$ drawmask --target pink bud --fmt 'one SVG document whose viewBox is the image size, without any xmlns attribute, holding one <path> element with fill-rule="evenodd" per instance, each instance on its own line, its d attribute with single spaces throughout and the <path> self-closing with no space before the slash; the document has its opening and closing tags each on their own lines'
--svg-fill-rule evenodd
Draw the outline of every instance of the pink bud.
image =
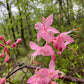
<svg viewBox="0 0 84 84">
<path fill-rule="evenodd" d="M 6 56 L 4 61 L 7 62 L 9 61 L 9 55 Z"/>
<path fill-rule="evenodd" d="M 6 45 L 10 45 L 11 41 L 12 40 L 8 40 L 6 43 L 8 44 Z"/>
<path fill-rule="evenodd" d="M 12 44 L 11 47 L 11 48 L 16 47 L 17 47 L 17 46 L 16 42 Z"/>
<path fill-rule="evenodd" d="M 1 48 L 2 47 L 6 47 L 4 45 L 0 43 Z"/>
<path fill-rule="evenodd" d="M 18 39 L 17 39 L 16 43 L 21 43 L 22 41 L 22 39 L 20 38 Z"/>
<path fill-rule="evenodd" d="M 3 57 L 4 55 L 4 53 L 2 53 L 1 55 L 0 53 L 0 57 Z"/>
<path fill-rule="evenodd" d="M 42 22 L 45 23 L 46 20 L 43 16 L 42 18 Z"/>
<path fill-rule="evenodd" d="M 6 80 L 6 78 L 2 78 L 1 80 L 0 78 L 0 84 L 4 84 Z"/>
</svg>

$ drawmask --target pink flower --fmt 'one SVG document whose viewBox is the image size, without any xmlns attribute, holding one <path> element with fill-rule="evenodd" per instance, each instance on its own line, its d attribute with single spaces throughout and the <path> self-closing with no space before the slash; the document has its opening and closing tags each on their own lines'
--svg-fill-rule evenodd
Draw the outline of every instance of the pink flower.
<svg viewBox="0 0 84 84">
<path fill-rule="evenodd" d="M 58 74 L 59 72 L 59 70 L 55 70 L 55 62 L 52 60 L 51 60 L 49 65 L 49 69 L 45 68 L 43 68 L 38 71 L 37 72 L 34 76 L 30 77 L 27 81 L 27 84 L 29 83 L 32 84 L 47 84 L 51 83 L 52 84 L 57 84 L 55 82 L 51 82 L 51 79 L 54 79 L 52 80 L 59 78 Z"/>
<path fill-rule="evenodd" d="M 3 40 L 4 44 L 4 45 L 0 43 L 0 46 L 3 47 L 4 47 L 4 49 L 2 54 L 0 54 L 0 57 L 4 57 L 4 54 L 6 50 L 7 55 L 8 56 L 6 56 L 4 61 L 7 62 L 9 61 L 9 52 L 8 48 L 9 50 L 9 46 L 11 42 L 11 40 L 9 40 L 6 42 L 3 36 L 0 36 L 0 40 Z M 20 43 L 22 41 L 20 38 L 10 46 L 12 47 L 10 48 L 17 47 L 17 43 Z"/>
<path fill-rule="evenodd" d="M 73 38 L 71 38 L 68 34 L 67 36 L 67 32 L 63 32 L 65 33 L 61 33 L 52 41 L 54 42 L 52 42 L 55 48 L 58 49 L 59 49 L 58 53 L 60 56 L 62 52 L 66 47 L 66 45 L 71 43 L 74 42 Z"/>
<path fill-rule="evenodd" d="M 42 23 L 38 22 L 39 23 L 35 24 L 35 29 L 39 30 L 38 31 L 37 37 L 38 43 L 41 37 L 47 41 L 50 42 L 52 41 L 54 37 L 54 33 L 59 33 L 58 30 L 54 29 L 56 28 L 51 27 L 51 25 L 53 21 L 53 14 L 51 14 L 46 20 L 43 16 L 42 19 Z"/>
<path fill-rule="evenodd" d="M 6 80 L 6 78 L 2 78 L 1 80 L 0 78 L 0 84 L 4 84 Z"/>
<path fill-rule="evenodd" d="M 37 50 L 33 53 L 35 54 L 32 54 L 32 56 L 36 56 L 42 54 L 44 56 L 50 56 L 54 54 L 54 50 L 53 49 L 50 45 L 46 44 L 45 46 L 41 47 L 40 47 L 35 43 L 31 41 L 30 42 L 29 44 L 32 50 Z"/>
</svg>

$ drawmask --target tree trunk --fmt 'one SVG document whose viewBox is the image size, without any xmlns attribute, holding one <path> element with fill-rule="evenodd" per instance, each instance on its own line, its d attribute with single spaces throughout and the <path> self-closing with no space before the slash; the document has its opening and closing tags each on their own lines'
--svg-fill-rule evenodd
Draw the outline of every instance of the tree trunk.
<svg viewBox="0 0 84 84">
<path fill-rule="evenodd" d="M 21 37 L 23 41 L 25 49 L 29 49 L 28 48 L 26 44 L 26 42 L 24 36 L 24 31 L 23 26 L 23 22 L 20 10 L 19 11 L 19 16 L 21 16 L 20 23 L 21 21 Z"/>
<path fill-rule="evenodd" d="M 12 24 L 12 16 L 11 9 L 9 5 L 8 0 L 6 0 L 7 7 L 9 19 L 10 19 L 10 23 Z M 11 29 L 12 31 L 14 41 L 16 41 L 15 31 L 13 27 L 13 25 Z M 19 53 L 19 52 L 18 48 L 16 48 L 17 50 L 18 55 Z"/>
<path fill-rule="evenodd" d="M 70 24 L 69 13 L 69 0 L 67 0 L 67 20 L 68 24 Z"/>
<path fill-rule="evenodd" d="M 62 4 L 62 0 L 58 0 L 59 2 L 59 13 L 63 15 L 63 9 Z M 60 20 L 62 26 L 63 23 L 63 18 L 62 16 Z"/>
</svg>

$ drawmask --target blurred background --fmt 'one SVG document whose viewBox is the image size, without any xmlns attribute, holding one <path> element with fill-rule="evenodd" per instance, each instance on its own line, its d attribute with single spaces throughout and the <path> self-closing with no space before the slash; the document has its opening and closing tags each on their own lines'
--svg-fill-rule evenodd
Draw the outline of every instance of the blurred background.
<svg viewBox="0 0 84 84">
<path fill-rule="evenodd" d="M 56 69 L 58 69 L 66 74 L 66 75 L 80 78 L 84 78 L 84 14 L 84 0 L 0 0 L 0 35 L 3 35 L 6 41 L 9 39 L 13 42 L 12 43 L 16 41 L 18 38 L 22 38 L 22 43 L 18 44 L 18 47 L 10 50 L 10 70 L 11 70 L 15 63 L 14 59 L 14 55 L 16 55 L 17 61 L 20 62 L 25 62 L 30 63 L 31 56 L 31 52 L 32 53 L 34 52 L 30 49 L 29 44 L 30 41 L 34 41 L 35 42 L 41 46 L 44 45 L 44 40 L 42 39 L 41 38 L 40 43 L 37 43 L 37 31 L 34 26 L 37 22 L 41 22 L 42 21 L 42 17 L 44 17 L 46 18 L 53 13 L 54 14 L 52 26 L 61 32 L 66 32 L 73 29 L 73 28 L 78 29 L 76 28 L 81 29 L 77 32 L 75 32 L 71 35 L 73 39 L 74 37 L 75 42 L 71 44 L 63 51 L 61 56 L 57 56 L 56 67 Z M 17 79 L 24 76 L 24 73 L 21 71 L 12 77 L 11 76 L 11 81 L 15 84 L 26 84 L 26 81 L 32 74 L 30 69 L 29 71 L 26 75 L 23 80 L 20 78 L 21 79 Z M 7 65 L 4 61 L 5 56 L 4 58 L 0 58 L 0 77 L 3 77 L 7 75 Z M 36 60 L 38 62 L 39 62 L 42 67 L 48 67 L 48 64 L 50 60 L 50 57 L 44 56 L 44 57 L 40 55 Z M 75 84 L 77 83 L 68 82 L 61 80 L 55 80 L 60 82 L 58 83 L 61 84 Z M 0 51 L 2 54 L 3 49 L 4 48 L 0 47 Z M 0 40 L 0 44 L 1 42 L 3 45 L 3 41 Z M 22 80 L 22 82 L 20 81 Z M 8 82 L 7 84 L 9 84 Z"/>
</svg>

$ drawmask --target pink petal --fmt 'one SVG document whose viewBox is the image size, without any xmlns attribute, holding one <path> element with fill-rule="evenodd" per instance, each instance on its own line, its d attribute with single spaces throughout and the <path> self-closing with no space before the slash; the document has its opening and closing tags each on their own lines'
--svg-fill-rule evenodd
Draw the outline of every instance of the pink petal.
<svg viewBox="0 0 84 84">
<path fill-rule="evenodd" d="M 59 31 L 52 27 L 48 27 L 50 28 L 46 30 L 49 32 L 52 32 L 53 34 L 56 33 L 61 33 Z"/>
<path fill-rule="evenodd" d="M 42 49 L 41 54 L 45 56 L 50 56 L 54 54 L 54 52 L 53 48 L 49 45 L 46 44 L 46 45 L 42 47 Z"/>
<path fill-rule="evenodd" d="M 62 37 L 64 41 L 67 41 L 71 43 L 72 42 L 74 42 L 73 38 L 69 37 L 71 36 L 65 35 L 63 36 L 65 37 Z"/>
<path fill-rule="evenodd" d="M 37 34 L 37 40 L 39 43 L 41 36 L 42 38 L 42 31 L 39 30 Z"/>
<path fill-rule="evenodd" d="M 30 83 L 30 84 L 34 84 L 36 79 L 37 74 L 36 76 L 35 74 L 34 76 L 32 76 L 27 80 L 27 84 Z"/>
<path fill-rule="evenodd" d="M 40 48 L 35 42 L 31 41 L 30 41 L 29 45 L 31 46 L 29 47 L 33 50 L 36 50 Z"/>
<path fill-rule="evenodd" d="M 52 60 L 55 61 L 56 61 L 56 55 L 51 55 Z"/>
<path fill-rule="evenodd" d="M 40 51 L 36 50 L 38 51 L 36 51 L 31 55 L 33 56 L 37 56 L 41 54 Z"/>
<path fill-rule="evenodd" d="M 46 32 L 44 32 L 46 31 L 42 32 L 42 38 L 49 42 L 52 42 L 53 38 L 54 40 L 54 35 L 52 33 Z"/>
<path fill-rule="evenodd" d="M 37 30 L 43 29 L 43 24 L 39 22 L 35 24 L 35 29 L 39 29 Z"/>
<path fill-rule="evenodd" d="M 50 26 L 52 24 L 53 20 L 53 14 L 52 14 L 48 17 L 47 18 L 45 22 L 46 27 Z"/>
<path fill-rule="evenodd" d="M 59 70 L 55 70 L 52 75 L 51 77 L 53 80 L 59 78 L 59 75 L 58 75 L 60 71 Z"/>
<path fill-rule="evenodd" d="M 55 61 L 51 60 L 49 64 L 49 69 L 51 70 L 55 70 Z"/>
<path fill-rule="evenodd" d="M 6 43 L 8 44 L 6 45 L 10 45 L 11 41 L 12 40 L 8 40 Z"/>
</svg>

